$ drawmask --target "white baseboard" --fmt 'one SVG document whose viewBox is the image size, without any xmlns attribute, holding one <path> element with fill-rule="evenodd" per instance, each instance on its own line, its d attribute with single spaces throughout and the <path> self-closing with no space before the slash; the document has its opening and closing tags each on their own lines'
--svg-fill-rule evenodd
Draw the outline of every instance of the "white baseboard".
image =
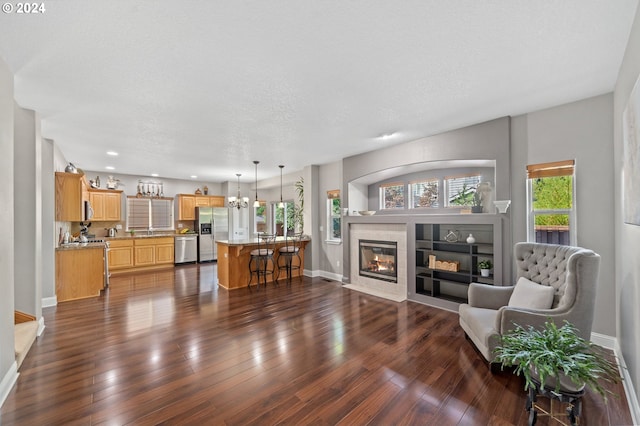
<svg viewBox="0 0 640 426">
<path fill-rule="evenodd" d="M 42 308 L 55 306 L 57 305 L 57 297 L 55 296 L 51 297 L 47 297 L 42 299 Z"/>
<path fill-rule="evenodd" d="M 594 343 L 606 349 L 615 350 L 616 344 L 616 338 L 614 337 L 598 333 L 592 332 L 591 335 L 590 340 Z"/>
<path fill-rule="evenodd" d="M 5 375 L 0 382 L 0 406 L 3 405 L 9 393 L 15 384 L 18 378 L 19 374 L 17 371 L 17 363 L 14 361 L 9 368 Z"/>
<path fill-rule="evenodd" d="M 38 326 L 37 335 L 38 337 L 41 336 L 45 328 L 44 317 L 40 317 L 40 318 L 38 321 Z"/>
<path fill-rule="evenodd" d="M 340 283 L 342 282 L 342 274 L 332 273 L 334 272 L 321 271 L 320 274 L 321 277 L 326 278 L 331 280 L 336 281 Z"/>
<path fill-rule="evenodd" d="M 614 351 L 617 358 L 621 375 L 623 379 L 623 385 L 629 406 L 630 411 L 632 418 L 633 424 L 636 425 L 640 424 L 640 406 L 637 395 L 635 391 L 634 385 L 622 353 L 622 351 L 616 339 Z"/>
<path fill-rule="evenodd" d="M 303 272 L 304 276 L 311 277 L 309 278 L 319 277 L 321 273 L 320 271 L 316 270 L 310 271 L 312 270 L 304 269 Z"/>
</svg>

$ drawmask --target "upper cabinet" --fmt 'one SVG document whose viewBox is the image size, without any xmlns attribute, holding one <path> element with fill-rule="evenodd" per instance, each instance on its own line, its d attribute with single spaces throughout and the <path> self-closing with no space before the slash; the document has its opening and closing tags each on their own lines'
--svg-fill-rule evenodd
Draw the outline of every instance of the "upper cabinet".
<svg viewBox="0 0 640 426">
<path fill-rule="evenodd" d="M 207 195 L 178 194 L 177 197 L 178 201 L 177 205 L 178 216 L 178 220 L 195 220 L 195 207 L 225 207 L 225 196 Z"/>
<path fill-rule="evenodd" d="M 121 221 L 121 207 L 122 191 L 118 190 L 89 190 L 89 198 L 94 214 L 92 220 L 95 221 Z"/>
<path fill-rule="evenodd" d="M 178 197 L 178 220 L 195 220 L 196 195 L 178 194 L 177 199 Z"/>
<path fill-rule="evenodd" d="M 84 203 L 88 198 L 88 194 L 85 182 L 82 174 L 73 173 L 55 172 L 55 217 L 56 221 L 81 222 L 84 218 L 83 210 L 84 208 Z"/>
<path fill-rule="evenodd" d="M 195 207 L 225 207 L 225 200 L 224 196 L 195 195 Z"/>
</svg>

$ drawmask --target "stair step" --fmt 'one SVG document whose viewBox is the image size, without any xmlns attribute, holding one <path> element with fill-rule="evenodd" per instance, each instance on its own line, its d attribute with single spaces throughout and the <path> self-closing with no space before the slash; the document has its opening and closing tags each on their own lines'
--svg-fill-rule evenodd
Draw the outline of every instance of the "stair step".
<svg viewBox="0 0 640 426">
<path fill-rule="evenodd" d="M 24 323 L 15 324 L 15 354 L 18 370 L 36 338 L 38 329 L 38 321 L 29 321 Z"/>
</svg>

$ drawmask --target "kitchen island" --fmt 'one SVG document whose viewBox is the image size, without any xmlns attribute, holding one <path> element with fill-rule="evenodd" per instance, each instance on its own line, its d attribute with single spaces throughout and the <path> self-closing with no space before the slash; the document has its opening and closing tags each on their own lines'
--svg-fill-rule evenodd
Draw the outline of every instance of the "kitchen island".
<svg viewBox="0 0 640 426">
<path fill-rule="evenodd" d="M 218 258 L 217 263 L 218 285 L 226 289 L 237 289 L 247 286 L 250 277 L 249 270 L 250 252 L 258 247 L 258 239 L 244 239 L 242 240 L 221 240 L 217 241 Z M 277 237 L 276 242 L 274 260 L 277 266 L 279 256 L 278 249 L 285 245 L 285 241 L 284 237 Z M 300 251 L 301 265 L 304 265 L 304 250 L 310 239 L 303 239 L 300 243 Z M 297 277 L 302 274 L 303 266 L 300 269 L 292 271 L 292 276 Z M 272 282 L 274 277 L 267 277 L 267 282 Z M 257 279 L 253 278 L 252 285 L 257 284 Z M 277 278 L 277 271 L 275 275 Z"/>
<path fill-rule="evenodd" d="M 56 297 L 58 302 L 99 296 L 105 284 L 105 261 L 104 257 L 105 249 L 105 243 L 69 243 L 56 248 Z"/>
</svg>

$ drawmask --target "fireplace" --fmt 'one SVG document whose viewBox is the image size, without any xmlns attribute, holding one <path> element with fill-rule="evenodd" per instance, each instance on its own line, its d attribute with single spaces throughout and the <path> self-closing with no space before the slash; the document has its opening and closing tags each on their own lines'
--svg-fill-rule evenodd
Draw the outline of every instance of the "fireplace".
<svg viewBox="0 0 640 426">
<path fill-rule="evenodd" d="M 397 271 L 396 267 L 397 261 L 397 242 L 391 241 L 359 240 L 359 275 L 389 282 L 397 283 Z"/>
</svg>

